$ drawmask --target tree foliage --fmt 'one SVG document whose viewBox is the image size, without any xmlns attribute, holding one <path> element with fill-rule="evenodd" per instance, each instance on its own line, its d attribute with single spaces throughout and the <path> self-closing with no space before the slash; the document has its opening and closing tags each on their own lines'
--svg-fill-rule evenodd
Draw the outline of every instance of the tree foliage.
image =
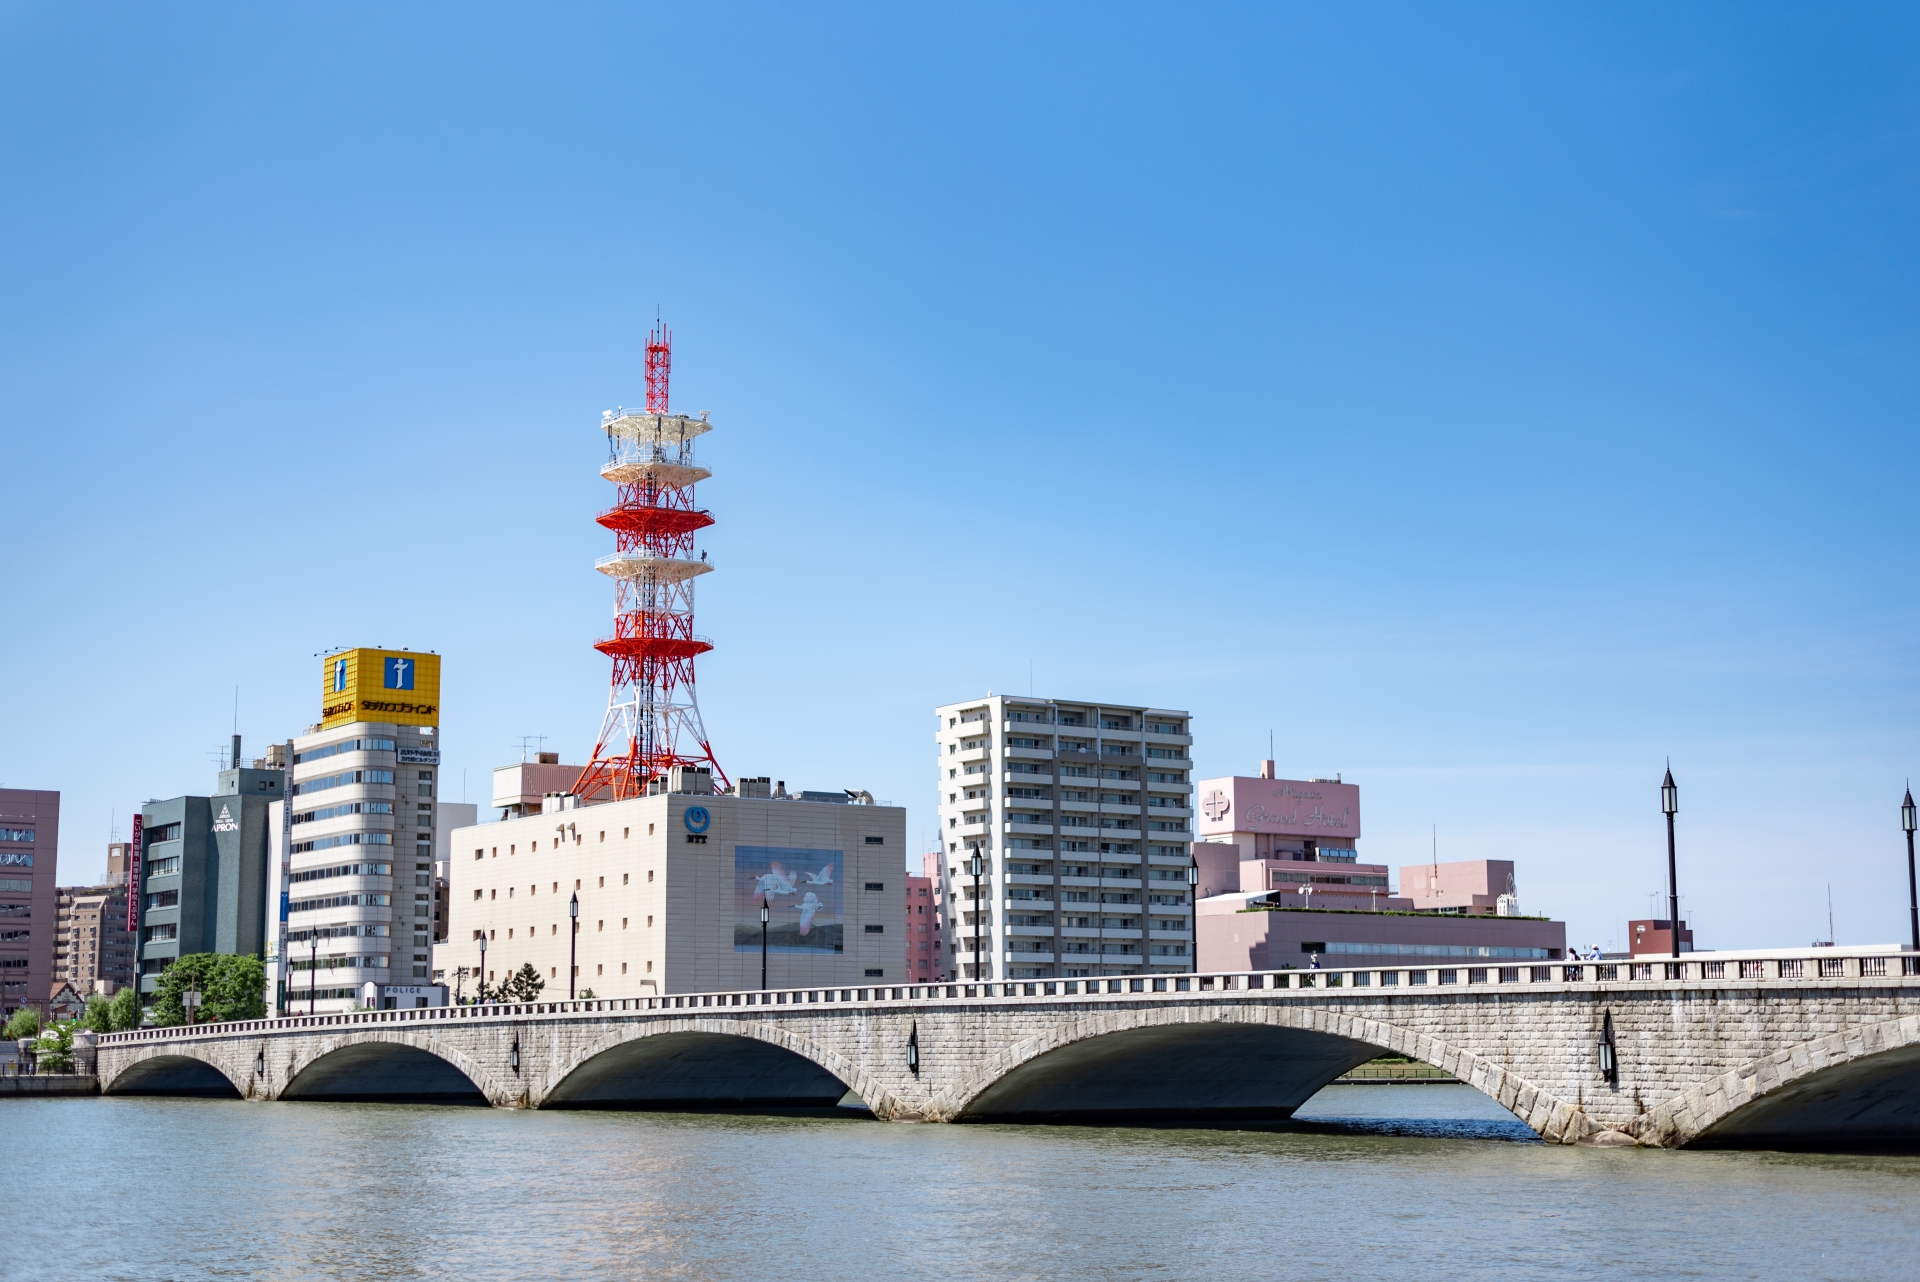
<svg viewBox="0 0 1920 1282">
<path fill-rule="evenodd" d="M 175 1025 L 185 1023 L 184 994 L 193 989 L 202 996 L 195 1022 L 217 1022 L 262 1018 L 266 1015 L 264 965 L 258 957 L 208 953 L 184 955 L 169 964 L 160 979 L 152 1009 L 156 1025 Z"/>
<path fill-rule="evenodd" d="M 71 1067 L 73 1059 L 73 1039 L 77 1021 L 54 1022 L 39 1038 L 35 1047 L 37 1067 L 51 1071 L 64 1071 Z"/>
<path fill-rule="evenodd" d="M 110 1001 L 109 1006 L 112 1027 L 111 1031 L 130 1031 L 140 1028 L 144 1012 L 137 986 L 127 986 L 121 988 Z"/>
<path fill-rule="evenodd" d="M 508 1001 L 531 1002 L 537 1000 L 545 985 L 545 981 L 530 963 L 524 963 L 520 969 L 509 976 L 502 986 Z"/>
<path fill-rule="evenodd" d="M 31 1037 L 37 1037 L 41 1031 L 42 1023 L 38 1010 L 32 1007 L 21 1007 L 7 1022 L 0 1035 L 9 1041 Z"/>
<path fill-rule="evenodd" d="M 544 988 L 545 981 L 531 963 L 524 963 L 518 971 L 512 972 L 498 985 L 490 985 L 482 979 L 476 999 L 479 1004 L 498 1003 L 531 1002 L 537 999 Z"/>
</svg>

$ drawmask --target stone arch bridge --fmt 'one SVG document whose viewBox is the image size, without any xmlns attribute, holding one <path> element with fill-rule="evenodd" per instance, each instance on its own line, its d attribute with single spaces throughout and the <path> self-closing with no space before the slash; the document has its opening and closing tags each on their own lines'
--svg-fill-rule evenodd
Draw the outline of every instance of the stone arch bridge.
<svg viewBox="0 0 1920 1282">
<path fill-rule="evenodd" d="M 415 1099 L 514 1107 L 782 1109 L 832 1107 L 850 1094 L 884 1120 L 1284 1119 L 1333 1078 L 1385 1052 L 1429 1062 L 1492 1097 L 1549 1142 L 1662 1146 L 1885 1147 L 1920 1151 L 1920 967 L 1912 955 L 1821 955 L 1720 954 L 1671 963 L 1326 971 L 710 994 L 305 1016 L 106 1035 L 98 1048 L 102 1092 L 238 1096 L 258 1100 Z"/>
</svg>

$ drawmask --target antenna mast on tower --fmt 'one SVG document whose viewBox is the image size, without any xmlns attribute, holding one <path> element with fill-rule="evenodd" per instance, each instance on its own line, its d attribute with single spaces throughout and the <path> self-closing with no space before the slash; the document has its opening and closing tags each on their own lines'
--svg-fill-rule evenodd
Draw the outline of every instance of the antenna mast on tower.
<svg viewBox="0 0 1920 1282">
<path fill-rule="evenodd" d="M 594 646 L 613 660 L 609 702 L 590 764 L 583 771 L 573 791 L 583 798 L 621 800 L 667 789 L 675 767 L 707 767 L 722 787 L 729 786 L 706 737 L 696 699 L 694 657 L 713 648 L 709 640 L 693 632 L 694 579 L 712 568 L 704 553 L 695 556 L 694 533 L 714 522 L 711 514 L 695 506 L 694 485 L 712 474 L 694 462 L 693 440 L 711 429 L 707 419 L 671 414 L 668 401 L 672 337 L 656 325 L 646 347 L 646 408 L 643 413 L 620 408 L 602 413 L 609 454 L 599 473 L 618 487 L 615 505 L 596 519 L 615 534 L 616 552 L 598 559 L 596 568 L 616 581 L 614 633 Z"/>
</svg>

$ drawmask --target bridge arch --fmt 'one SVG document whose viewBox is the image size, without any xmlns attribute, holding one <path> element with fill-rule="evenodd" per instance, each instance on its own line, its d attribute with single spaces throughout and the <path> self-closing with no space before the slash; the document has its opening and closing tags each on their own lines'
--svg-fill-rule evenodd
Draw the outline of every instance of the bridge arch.
<svg viewBox="0 0 1920 1282">
<path fill-rule="evenodd" d="M 219 1043 L 148 1046 L 124 1060 L 110 1078 L 103 1076 L 99 1086 L 102 1094 L 135 1095 L 163 1095 L 208 1098 L 249 1098 L 256 1086 L 250 1068 L 243 1072 L 227 1062 Z"/>
<path fill-rule="evenodd" d="M 877 1114 L 888 1117 L 901 1110 L 898 1102 L 855 1064 L 780 1022 L 689 1017 L 650 1025 L 625 1025 L 611 1030 L 553 1065 L 536 1100 L 544 1108 L 623 1108 L 832 1107 L 851 1089 Z"/>
<path fill-rule="evenodd" d="M 1743 1065 L 1662 1103 L 1626 1128 L 1643 1144 L 1668 1146 L 1843 1149 L 1851 1147 L 1909 1152 L 1920 1151 L 1920 1016 L 1910 1015 L 1849 1030 L 1835 1032 Z"/>
<path fill-rule="evenodd" d="M 348 1100 L 489 1104 L 507 1105 L 519 1102 L 518 1093 L 503 1088 L 483 1067 L 448 1043 L 430 1035 L 383 1029 L 341 1034 L 314 1042 L 304 1060 L 292 1064 L 277 1097 L 283 1100 L 333 1101 Z"/>
<path fill-rule="evenodd" d="M 1290 1005 L 1165 1006 L 1090 1012 L 1009 1046 L 933 1097 L 929 1115 L 951 1121 L 1017 1117 L 1069 1119 L 1107 1115 L 1283 1118 L 1342 1073 L 1385 1052 L 1403 1054 L 1439 1067 L 1495 1100 L 1549 1142 L 1576 1143 L 1598 1131 L 1578 1109 L 1486 1059 L 1422 1033 L 1325 1009 Z M 1194 1103 L 1196 1086 L 1205 1102 Z"/>
</svg>

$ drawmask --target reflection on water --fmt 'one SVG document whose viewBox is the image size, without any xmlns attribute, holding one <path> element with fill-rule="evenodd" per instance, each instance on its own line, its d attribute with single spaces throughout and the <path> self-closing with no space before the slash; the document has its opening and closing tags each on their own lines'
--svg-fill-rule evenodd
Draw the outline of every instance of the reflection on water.
<svg viewBox="0 0 1920 1282">
<path fill-rule="evenodd" d="M 1541 1144 L 1496 1106 L 1465 1086 L 1343 1087 L 1316 1096 L 1295 1127 L 1236 1130 L 900 1125 L 853 1119 L 502 1111 L 399 1105 L 273 1104 L 146 1098 L 0 1101 L 9 1183 L 0 1277 L 190 1277 L 850 1279 L 891 1278 L 1660 1278 L 1677 1277 L 1911 1278 L 1920 1273 L 1920 1159 L 1574 1149 Z"/>
</svg>

